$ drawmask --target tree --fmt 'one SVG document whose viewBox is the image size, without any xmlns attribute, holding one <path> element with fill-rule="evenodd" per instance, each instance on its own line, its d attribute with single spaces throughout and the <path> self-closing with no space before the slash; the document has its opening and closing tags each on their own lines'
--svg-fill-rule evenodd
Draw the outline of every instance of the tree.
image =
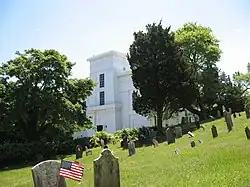
<svg viewBox="0 0 250 187">
<path fill-rule="evenodd" d="M 231 80 L 230 76 L 226 75 L 226 73 L 224 72 L 220 72 L 219 77 L 219 88 L 218 97 L 216 101 L 215 101 L 218 105 L 217 111 L 218 110 L 222 111 L 222 105 L 223 105 L 227 108 L 231 108 L 233 112 L 239 112 L 243 110 L 244 108 L 245 98 L 242 94 L 243 90 L 243 87 L 236 82 L 235 79 Z"/>
<path fill-rule="evenodd" d="M 197 93 L 195 102 L 190 105 L 185 102 L 186 98 L 184 94 L 180 99 L 183 103 L 185 108 L 191 112 L 199 115 L 200 119 L 206 119 L 208 116 L 207 112 L 208 106 L 204 106 L 207 101 L 211 107 L 212 103 L 210 102 L 215 99 L 217 94 L 216 94 L 218 87 L 218 69 L 215 63 L 219 61 L 221 55 L 221 51 L 219 47 L 219 42 L 214 36 L 211 29 L 203 26 L 199 24 L 188 22 L 190 23 L 185 23 L 183 27 L 179 29 L 175 32 L 175 38 L 177 43 L 183 48 L 186 59 L 192 66 L 193 75 L 196 76 L 196 85 L 194 88 L 196 93 Z"/>
<path fill-rule="evenodd" d="M 191 82 L 189 70 L 189 64 L 184 61 L 181 48 L 175 43 L 175 39 L 174 32 L 171 32 L 171 27 L 163 28 L 161 22 L 158 24 L 155 23 L 146 25 L 146 32 L 140 31 L 134 33 L 134 40 L 129 49 L 129 53 L 127 57 L 132 71 L 132 79 L 136 90 L 133 95 L 133 105 L 136 112 L 145 116 L 147 116 L 153 112 L 157 114 L 157 126 L 160 130 L 162 127 L 162 122 L 163 114 L 167 111 L 173 113 L 179 110 L 178 95 L 182 94 L 180 90 L 185 88 L 188 89 L 191 84 L 186 82 L 190 81 Z M 192 94 L 191 92 L 187 92 L 188 94 Z"/>
<path fill-rule="evenodd" d="M 94 84 L 90 79 L 76 79 L 70 78 L 72 67 L 75 65 L 69 61 L 66 56 L 54 50 L 46 50 L 42 51 L 34 49 L 25 50 L 24 53 L 16 52 L 17 57 L 14 59 L 2 64 L 0 76 L 0 80 L 2 80 L 2 85 L 0 82 L 0 95 L 5 95 L 0 103 L 2 105 L 1 110 L 5 115 L 4 120 L 11 126 L 13 126 L 25 135 L 26 140 L 31 141 L 38 141 L 44 135 L 56 136 L 56 132 L 60 131 L 67 133 L 71 133 L 79 127 L 89 125 L 90 121 L 85 114 L 86 106 L 84 100 L 91 94 Z M 52 131 L 55 134 L 51 135 Z"/>
</svg>

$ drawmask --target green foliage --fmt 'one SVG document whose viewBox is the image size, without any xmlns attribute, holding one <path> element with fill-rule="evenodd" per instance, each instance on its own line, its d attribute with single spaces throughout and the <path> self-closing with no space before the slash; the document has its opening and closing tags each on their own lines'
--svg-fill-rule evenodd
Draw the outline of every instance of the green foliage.
<svg viewBox="0 0 250 187">
<path fill-rule="evenodd" d="M 178 44 L 183 48 L 186 60 L 190 63 L 193 76 L 196 77 L 194 82 L 196 86 L 192 86 L 193 90 L 192 93 L 196 93 L 195 98 L 191 104 L 186 102 L 187 98 L 185 94 L 182 94 L 180 101 L 188 110 L 198 115 L 202 119 L 207 118 L 207 113 L 208 108 L 214 105 L 214 102 L 217 98 L 217 94 L 219 90 L 218 75 L 218 69 L 216 65 L 220 58 L 222 52 L 219 46 L 219 42 L 214 35 L 212 31 L 209 27 L 205 27 L 199 24 L 190 22 L 184 24 L 182 28 L 178 29 L 175 33 L 175 39 Z M 196 109 L 199 108 L 199 110 Z"/>
<path fill-rule="evenodd" d="M 112 144 L 116 143 L 116 140 L 114 136 L 113 135 L 103 131 L 99 131 L 101 132 L 97 132 L 91 137 L 90 142 L 93 147 L 101 146 L 100 145 L 101 139 L 103 139 L 106 144 L 110 143 L 114 143 Z"/>
<path fill-rule="evenodd" d="M 41 137 L 45 137 L 51 140 L 55 139 L 58 132 L 63 132 L 69 134 L 71 134 L 80 127 L 85 127 L 91 124 L 85 113 L 86 108 L 85 99 L 91 94 L 94 84 L 90 79 L 76 79 L 70 78 L 72 67 L 75 65 L 69 61 L 66 56 L 54 50 L 46 50 L 42 51 L 34 49 L 25 50 L 24 53 L 16 52 L 17 57 L 5 63 L 0 66 L 0 110 L 2 114 L 0 124 L 5 129 L 11 128 L 24 135 L 25 139 L 28 141 L 38 141 Z"/>
<path fill-rule="evenodd" d="M 139 131 L 140 133 L 139 129 L 135 128 L 124 128 L 126 129 L 119 130 L 114 133 L 114 135 L 117 140 L 121 140 L 125 137 L 127 136 L 128 138 L 129 139 L 134 141 L 138 139 L 139 135 Z"/>
<path fill-rule="evenodd" d="M 72 154 L 74 150 L 75 146 L 73 140 L 64 140 L 66 141 L 56 142 L 42 142 L 20 143 L 5 143 L 0 145 L 0 167 L 8 166 L 16 164 L 32 162 L 36 162 L 40 155 L 42 159 L 49 159 L 56 158 L 57 155 L 61 155 Z"/>
<path fill-rule="evenodd" d="M 186 85 L 190 86 L 192 83 L 191 75 L 188 70 L 189 66 L 182 56 L 182 51 L 175 41 L 175 36 L 170 27 L 163 28 L 161 22 L 158 24 L 155 23 L 146 25 L 146 32 L 140 31 L 134 33 L 134 40 L 129 49 L 129 53 L 127 57 L 132 71 L 132 75 L 133 83 L 137 91 L 134 92 L 133 97 L 133 106 L 136 112 L 145 116 L 148 116 L 151 112 L 155 112 L 157 115 L 157 125 L 160 130 L 162 127 L 163 113 L 167 110 L 174 112 L 178 111 L 179 107 L 176 101 L 176 94 L 180 94 L 180 89 L 186 88 Z M 187 82 L 191 82 L 188 85 Z"/>
</svg>

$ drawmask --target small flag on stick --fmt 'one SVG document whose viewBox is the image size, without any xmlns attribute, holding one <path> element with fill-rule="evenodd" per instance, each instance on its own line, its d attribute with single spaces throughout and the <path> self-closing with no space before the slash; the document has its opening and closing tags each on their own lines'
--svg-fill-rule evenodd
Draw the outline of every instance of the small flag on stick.
<svg viewBox="0 0 250 187">
<path fill-rule="evenodd" d="M 59 175 L 60 175 L 66 178 L 80 182 L 81 182 L 81 179 L 83 175 L 84 169 L 84 165 L 80 164 L 76 162 L 64 161 L 63 159 L 61 162 L 60 172 L 59 170 Z"/>
</svg>

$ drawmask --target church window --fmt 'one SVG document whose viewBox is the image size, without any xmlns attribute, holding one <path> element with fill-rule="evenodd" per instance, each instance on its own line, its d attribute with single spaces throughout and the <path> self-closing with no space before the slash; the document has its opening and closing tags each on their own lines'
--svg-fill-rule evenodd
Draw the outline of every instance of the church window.
<svg viewBox="0 0 250 187">
<path fill-rule="evenodd" d="M 105 95 L 104 91 L 101 91 L 100 94 L 100 105 L 105 105 Z"/>
<path fill-rule="evenodd" d="M 100 74 L 99 77 L 100 88 L 103 88 L 104 86 L 104 74 Z"/>
</svg>

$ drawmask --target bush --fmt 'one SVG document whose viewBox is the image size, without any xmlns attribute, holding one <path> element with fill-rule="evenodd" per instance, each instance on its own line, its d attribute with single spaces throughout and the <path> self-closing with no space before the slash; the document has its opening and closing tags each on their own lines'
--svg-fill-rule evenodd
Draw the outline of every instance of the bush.
<svg viewBox="0 0 250 187">
<path fill-rule="evenodd" d="M 72 141 L 68 140 L 69 141 L 57 142 L 42 142 L 18 143 L 5 143 L 0 145 L 0 167 L 9 166 L 9 165 L 18 164 L 24 164 L 30 162 L 34 162 L 43 160 L 56 158 L 57 155 L 61 155 L 72 154 L 75 148 L 75 146 L 73 140 Z"/>
<path fill-rule="evenodd" d="M 140 133 L 139 129 L 135 128 L 124 128 L 126 129 L 116 131 L 114 135 L 116 139 L 120 141 L 121 140 L 125 137 L 127 136 L 129 139 L 133 140 L 137 140 L 139 136 L 139 131 Z"/>
<path fill-rule="evenodd" d="M 115 143 L 116 142 L 114 137 L 113 135 L 103 131 L 99 131 L 101 132 L 97 132 L 91 137 L 90 142 L 90 143 L 92 147 L 96 147 L 100 146 L 101 139 L 103 139 L 105 144 L 111 143 Z"/>
</svg>

